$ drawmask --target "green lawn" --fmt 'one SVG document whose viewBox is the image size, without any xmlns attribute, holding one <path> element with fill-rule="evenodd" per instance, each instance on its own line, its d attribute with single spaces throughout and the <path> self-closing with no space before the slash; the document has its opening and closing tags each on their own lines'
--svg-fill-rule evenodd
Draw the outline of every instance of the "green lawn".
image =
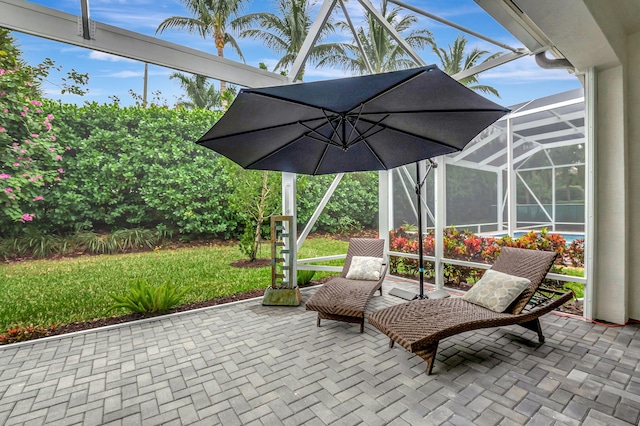
<svg viewBox="0 0 640 426">
<path fill-rule="evenodd" d="M 173 282 L 181 288 L 190 287 L 182 302 L 201 301 L 239 293 L 258 288 L 265 288 L 270 284 L 271 274 L 270 267 L 256 268 L 234 268 L 229 264 L 243 257 L 236 246 L 209 246 L 119 255 L 88 256 L 63 260 L 41 260 L 1 265 L 0 270 L 0 335 L 14 325 L 48 326 L 52 324 L 64 324 L 104 317 L 107 309 L 113 302 L 108 293 L 121 295 L 127 292 L 131 279 L 142 278 L 151 283 Z M 300 258 L 346 253 L 348 242 L 318 238 L 307 240 L 299 254 Z M 270 254 L 267 243 L 259 255 L 267 258 Z M 125 314 L 126 310 L 116 310 L 109 315 Z M 326 274 L 317 273 L 316 278 Z"/>
</svg>

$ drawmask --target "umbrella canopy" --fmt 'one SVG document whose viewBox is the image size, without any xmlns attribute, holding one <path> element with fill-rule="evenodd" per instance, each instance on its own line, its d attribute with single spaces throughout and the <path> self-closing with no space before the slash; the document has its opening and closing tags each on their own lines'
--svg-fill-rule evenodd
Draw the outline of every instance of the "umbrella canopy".
<svg viewBox="0 0 640 426">
<path fill-rule="evenodd" d="M 256 89 L 242 89 L 229 109 L 217 123 L 196 142 L 227 157 L 246 169 L 273 170 L 314 175 L 356 171 L 387 170 L 410 163 L 461 150 L 479 133 L 509 111 L 468 89 L 438 69 L 435 65 L 380 74 Z"/>
</svg>

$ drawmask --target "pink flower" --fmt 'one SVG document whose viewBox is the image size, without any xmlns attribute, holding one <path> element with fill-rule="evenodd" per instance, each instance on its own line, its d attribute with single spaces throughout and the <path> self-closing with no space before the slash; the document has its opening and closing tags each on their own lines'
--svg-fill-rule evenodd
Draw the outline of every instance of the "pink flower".
<svg viewBox="0 0 640 426">
<path fill-rule="evenodd" d="M 39 136 L 39 134 L 31 134 L 31 137 L 34 138 L 38 138 Z"/>
<path fill-rule="evenodd" d="M 0 179 L 10 179 L 11 177 L 10 175 L 3 173 L 0 174 Z"/>
<path fill-rule="evenodd" d="M 34 214 L 30 214 L 26 213 L 22 215 L 21 220 L 22 221 L 32 221 L 35 216 Z"/>
<path fill-rule="evenodd" d="M 20 153 L 24 153 L 23 154 L 27 152 L 25 149 L 21 149 L 20 152 Z"/>
<path fill-rule="evenodd" d="M 51 120 L 55 118 L 54 117 L 53 114 L 48 114 L 47 117 L 47 119 Z"/>
<path fill-rule="evenodd" d="M 20 167 L 20 163 L 13 163 L 13 167 Z"/>
<path fill-rule="evenodd" d="M 22 117 L 26 117 L 26 113 L 23 111 L 21 111 L 20 114 Z"/>
<path fill-rule="evenodd" d="M 29 111 L 29 107 L 25 106 L 23 106 L 23 110 L 25 111 Z"/>
<path fill-rule="evenodd" d="M 71 150 L 70 146 L 66 146 L 65 148 L 67 151 Z"/>
<path fill-rule="evenodd" d="M 25 142 L 26 143 L 28 144 L 32 142 L 31 141 L 30 139 L 26 139 Z"/>
<path fill-rule="evenodd" d="M 58 138 L 54 135 L 51 136 L 52 141 L 56 141 L 57 139 Z M 51 126 L 49 123 L 48 130 L 50 130 Z"/>
<path fill-rule="evenodd" d="M 8 187 L 3 190 L 7 193 L 12 193 L 13 191 L 14 190 L 10 187 Z"/>
<path fill-rule="evenodd" d="M 64 173 L 64 170 L 61 168 L 59 168 L 58 171 L 60 173 Z"/>
<path fill-rule="evenodd" d="M 16 160 L 22 160 L 22 157 L 20 156 L 16 158 L 18 159 Z"/>
<path fill-rule="evenodd" d="M 0 75 L 4 75 L 5 74 L 5 70 L 4 69 L 0 69 Z"/>
<path fill-rule="evenodd" d="M 3 111 L 4 113 L 8 113 L 9 112 L 8 109 L 5 108 Z"/>
<path fill-rule="evenodd" d="M 32 182 L 36 182 L 37 180 L 38 179 L 33 177 L 28 179 L 30 180 L 28 181 Z"/>
<path fill-rule="evenodd" d="M 59 155 L 58 154 L 55 158 L 56 161 L 58 161 L 62 160 L 62 157 Z"/>
<path fill-rule="evenodd" d="M 42 110 L 39 108 L 38 107 L 36 111 L 38 114 L 42 113 Z"/>
<path fill-rule="evenodd" d="M 55 148 L 51 147 L 50 149 L 49 147 L 50 152 L 55 152 Z"/>
<path fill-rule="evenodd" d="M 42 175 L 37 175 L 36 178 L 39 179 L 43 179 Z"/>
<path fill-rule="evenodd" d="M 20 176 L 24 177 L 28 177 L 30 175 L 26 173 L 25 173 Z"/>
<path fill-rule="evenodd" d="M 36 196 L 38 197 L 34 197 L 32 201 L 35 201 L 33 202 L 43 200 L 43 196 Z"/>
<path fill-rule="evenodd" d="M 33 83 L 31 82 L 26 82 L 25 85 L 29 87 L 32 87 L 33 85 Z"/>
<path fill-rule="evenodd" d="M 6 132 L 6 129 L 4 127 L 0 126 L 0 133 L 5 132 Z"/>
<path fill-rule="evenodd" d="M 58 182 L 62 181 L 61 180 L 58 176 L 55 180 Z"/>
<path fill-rule="evenodd" d="M 41 102 L 36 100 L 32 100 L 31 103 L 33 105 L 38 106 L 42 106 L 42 103 Z"/>
</svg>

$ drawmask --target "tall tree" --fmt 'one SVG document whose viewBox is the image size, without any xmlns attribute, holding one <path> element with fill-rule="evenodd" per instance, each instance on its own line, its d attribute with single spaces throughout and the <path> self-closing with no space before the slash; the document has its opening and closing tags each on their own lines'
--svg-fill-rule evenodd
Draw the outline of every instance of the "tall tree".
<svg viewBox="0 0 640 426">
<path fill-rule="evenodd" d="M 224 57 L 224 49 L 226 45 L 231 46 L 237 53 L 244 62 L 244 57 L 237 42 L 231 34 L 227 31 L 227 27 L 231 26 L 231 20 L 239 15 L 242 10 L 244 0 L 180 0 L 186 7 L 193 16 L 188 17 L 174 16 L 168 18 L 161 22 L 156 30 L 156 34 L 172 28 L 185 29 L 190 33 L 195 33 L 206 39 L 212 37 L 214 41 L 218 56 Z M 220 80 L 220 93 L 226 92 L 226 82 Z"/>
<path fill-rule="evenodd" d="M 456 39 L 453 45 L 448 45 L 448 50 L 438 47 L 434 41 L 433 46 L 433 51 L 438 57 L 441 63 L 443 71 L 450 75 L 453 75 L 500 56 L 503 52 L 500 52 L 487 56 L 490 52 L 476 47 L 467 53 L 466 45 L 468 41 L 465 36 L 460 35 Z M 477 75 L 473 75 L 460 80 L 461 83 L 473 90 L 500 97 L 498 91 L 492 86 L 477 84 L 479 83 Z"/>
<path fill-rule="evenodd" d="M 374 73 L 386 72 L 414 67 L 418 65 L 397 42 L 386 29 L 375 18 L 372 14 L 368 14 L 365 27 L 357 27 L 356 33 L 369 61 Z M 426 29 L 412 29 L 419 19 L 411 14 L 401 15 L 399 6 L 389 9 L 387 0 L 382 0 L 380 8 L 381 13 L 389 24 L 399 33 L 412 48 L 418 50 L 433 44 L 432 34 Z M 337 67 L 359 74 L 369 74 L 365 59 L 355 40 L 351 43 L 340 43 L 337 50 L 330 52 L 318 62 L 318 66 Z M 347 22 L 339 22 L 335 25 L 344 32 L 352 33 L 350 27 Z"/>
<path fill-rule="evenodd" d="M 188 76 L 182 73 L 175 72 L 170 75 L 170 79 L 178 80 L 181 87 L 186 93 L 186 100 L 182 99 L 176 103 L 176 106 L 192 109 L 199 108 L 212 110 L 221 108 L 223 103 L 223 98 L 220 92 L 210 83 L 206 77 L 199 75 Z M 227 89 L 227 93 L 235 94 L 235 88 L 232 86 Z"/>
<path fill-rule="evenodd" d="M 285 70 L 294 63 L 312 24 L 312 20 L 309 13 L 310 5 L 309 0 L 277 0 L 276 7 L 276 13 L 266 12 L 260 12 L 245 15 L 234 20 L 233 25 L 241 30 L 240 37 L 253 38 L 262 41 L 265 47 L 273 50 L 281 56 L 273 71 Z M 335 43 L 324 44 L 320 43 L 315 45 L 310 51 L 309 60 L 315 61 L 335 51 L 337 47 Z M 319 42 L 334 31 L 333 25 L 328 21 L 320 32 Z M 300 79 L 302 79 L 303 70 L 301 70 Z"/>
</svg>

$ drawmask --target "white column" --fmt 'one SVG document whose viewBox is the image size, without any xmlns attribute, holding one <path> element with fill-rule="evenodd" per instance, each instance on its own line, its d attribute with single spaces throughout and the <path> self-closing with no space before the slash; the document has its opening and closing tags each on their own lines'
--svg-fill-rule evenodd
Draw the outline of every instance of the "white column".
<svg viewBox="0 0 640 426">
<path fill-rule="evenodd" d="M 594 290 L 595 264 L 594 260 L 595 248 L 594 240 L 595 234 L 595 202 L 594 193 L 596 180 L 595 177 L 595 129 L 596 85 L 596 71 L 590 68 L 585 75 L 585 165 L 586 169 L 585 196 L 585 242 L 584 267 L 586 282 L 584 291 L 583 316 L 589 319 L 594 319 Z"/>
<path fill-rule="evenodd" d="M 294 173 L 282 172 L 282 215 L 293 216 L 292 227 L 289 231 L 290 236 L 289 240 L 291 243 L 288 249 L 292 251 L 292 263 L 293 261 L 292 275 L 290 278 L 290 286 L 294 288 L 297 284 L 297 239 L 297 214 L 296 191 L 296 174 Z"/>
<path fill-rule="evenodd" d="M 507 198 L 508 220 L 508 234 L 512 237 L 517 226 L 517 202 L 516 179 L 516 173 L 514 169 L 513 142 L 513 136 L 512 119 L 508 117 L 507 122 L 507 188 L 508 197 Z"/>
<path fill-rule="evenodd" d="M 393 205 L 391 196 L 392 194 L 392 185 L 391 181 L 392 171 L 383 171 L 379 171 L 378 177 L 379 181 L 379 197 L 378 210 L 379 214 L 378 223 L 378 228 L 379 238 L 385 239 L 385 252 L 389 251 L 389 233 L 392 228 L 392 215 L 393 217 L 392 209 Z"/>
<path fill-rule="evenodd" d="M 434 197 L 436 214 L 435 215 L 435 271 L 436 289 L 442 289 L 444 286 L 444 266 L 441 261 L 444 255 L 444 244 L 443 240 L 446 223 L 446 157 L 442 156 L 436 160 L 438 165 L 435 171 L 435 188 Z"/>
</svg>

